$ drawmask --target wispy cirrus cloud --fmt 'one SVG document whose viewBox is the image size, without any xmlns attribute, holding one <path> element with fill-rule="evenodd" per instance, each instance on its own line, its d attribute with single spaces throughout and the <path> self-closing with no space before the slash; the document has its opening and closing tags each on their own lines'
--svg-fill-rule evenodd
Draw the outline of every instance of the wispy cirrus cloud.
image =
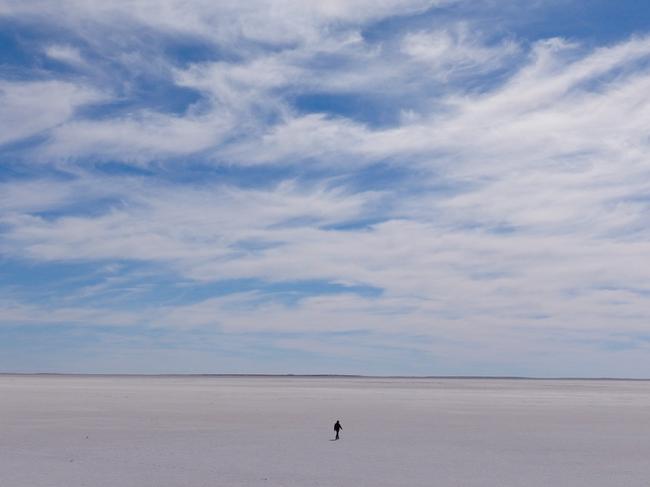
<svg viewBox="0 0 650 487">
<path fill-rule="evenodd" d="M 65 122 L 72 118 L 76 109 L 85 104 L 102 100 L 106 96 L 92 88 L 65 81 L 48 80 L 46 81 L 29 81 L 25 82 L 9 81 L 1 81 L 0 86 L 0 109 L 3 114 L 3 129 L 0 138 L 1 145 L 44 133 Z"/>
<path fill-rule="evenodd" d="M 73 46 L 53 44 L 45 47 L 45 54 L 52 59 L 62 62 L 72 64 L 83 64 L 84 62 L 83 57 L 79 50 Z"/>
<path fill-rule="evenodd" d="M 23 65 L 23 78 L 2 81 L 4 164 L 0 193 L 0 250 L 10 268 L 3 325 L 42 324 L 78 327 L 93 324 L 134 330 L 207 330 L 227 336 L 250 333 L 275 350 L 300 350 L 326 354 L 330 343 L 379 360 L 392 344 L 428 356 L 438 371 L 559 371 L 549 356 L 556 352 L 575 373 L 622 348 L 598 346 L 644 333 L 648 310 L 648 273 L 641 264 L 648 253 L 648 113 L 650 109 L 650 41 L 646 34 L 627 35 L 608 43 L 548 36 L 527 40 L 508 30 L 514 19 L 494 24 L 468 14 L 463 2 L 368 2 L 372 7 L 347 2 L 216 4 L 121 2 L 102 4 L 70 1 L 66 17 L 46 3 L 3 2 L 4 21 L 55 29 L 58 37 L 39 44 L 30 55 L 44 65 Z M 17 283 L 26 266 L 74 274 L 62 290 Z M 631 364 L 641 360 L 626 340 Z M 356 345 L 340 337 L 347 333 L 360 336 Z M 648 344 L 631 338 L 640 351 Z M 580 356 L 580 367 L 566 360 Z"/>
</svg>

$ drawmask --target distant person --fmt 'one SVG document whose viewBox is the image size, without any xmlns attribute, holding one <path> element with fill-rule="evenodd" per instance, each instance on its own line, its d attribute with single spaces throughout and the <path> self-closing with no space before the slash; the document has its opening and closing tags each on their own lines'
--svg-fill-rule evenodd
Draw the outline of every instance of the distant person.
<svg viewBox="0 0 650 487">
<path fill-rule="evenodd" d="M 339 421 L 338 419 L 334 425 L 334 430 L 336 433 L 335 441 L 339 439 L 339 433 L 341 429 L 342 431 L 342 427 Z"/>
</svg>

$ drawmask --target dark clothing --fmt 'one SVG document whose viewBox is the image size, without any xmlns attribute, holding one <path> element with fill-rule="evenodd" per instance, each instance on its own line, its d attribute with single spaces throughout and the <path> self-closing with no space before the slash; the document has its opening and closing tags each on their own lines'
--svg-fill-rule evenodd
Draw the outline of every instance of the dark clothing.
<svg viewBox="0 0 650 487">
<path fill-rule="evenodd" d="M 334 424 L 334 429 L 336 433 L 336 437 L 335 439 L 339 440 L 339 431 L 343 429 L 339 421 L 336 421 L 335 426 Z"/>
</svg>

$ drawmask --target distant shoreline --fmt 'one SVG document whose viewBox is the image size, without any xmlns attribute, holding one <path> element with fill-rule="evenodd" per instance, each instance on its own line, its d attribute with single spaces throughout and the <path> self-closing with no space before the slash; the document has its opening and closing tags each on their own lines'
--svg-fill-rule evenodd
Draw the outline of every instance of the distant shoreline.
<svg viewBox="0 0 650 487">
<path fill-rule="evenodd" d="M 215 374 L 210 373 L 202 374 L 138 374 L 80 373 L 32 372 L 0 372 L 0 377 L 18 376 L 23 377 L 84 377 L 107 378 L 274 378 L 297 379 L 362 379 L 425 380 L 500 380 L 545 381 L 624 381 L 649 382 L 650 378 L 599 377 L 538 377 L 516 376 L 400 376 L 337 374 Z"/>
</svg>

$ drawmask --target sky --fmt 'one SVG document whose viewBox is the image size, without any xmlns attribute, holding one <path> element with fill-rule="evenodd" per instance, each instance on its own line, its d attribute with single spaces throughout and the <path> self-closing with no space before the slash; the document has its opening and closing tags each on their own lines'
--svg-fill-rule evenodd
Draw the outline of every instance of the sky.
<svg viewBox="0 0 650 487">
<path fill-rule="evenodd" d="M 0 371 L 95 373 L 244 373 L 650 377 L 650 4 L 632 0 L 277 0 L 223 1 L 139 0 L 0 0 Z"/>
</svg>

